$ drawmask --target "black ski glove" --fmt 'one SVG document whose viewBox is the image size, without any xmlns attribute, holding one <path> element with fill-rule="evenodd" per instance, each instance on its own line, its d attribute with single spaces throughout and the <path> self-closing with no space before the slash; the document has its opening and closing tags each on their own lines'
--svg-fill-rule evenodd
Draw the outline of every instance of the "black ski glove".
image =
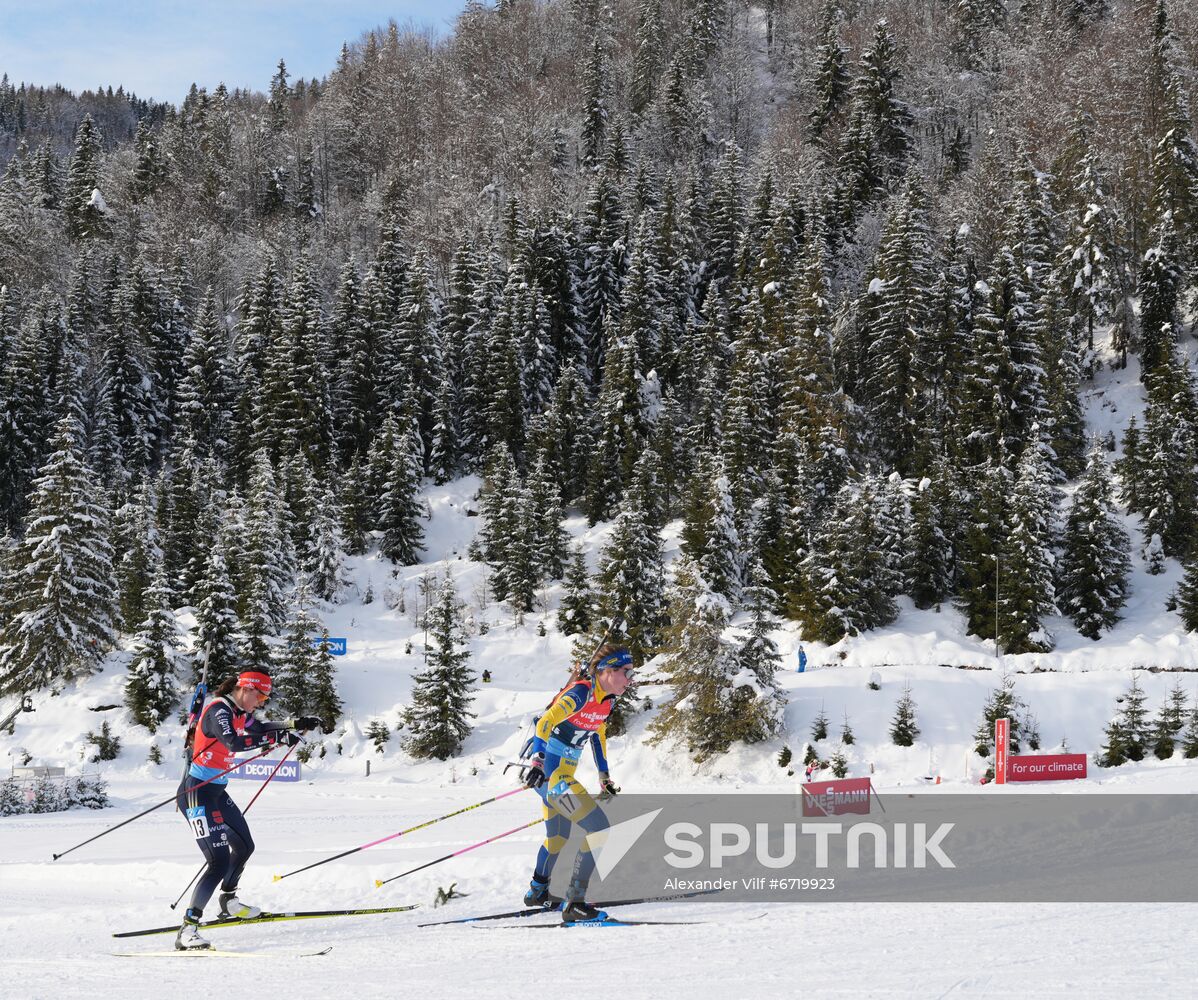
<svg viewBox="0 0 1198 1000">
<path fill-rule="evenodd" d="M 276 743 L 283 746 L 292 747 L 303 742 L 301 735 L 293 730 L 283 730 L 278 732 Z"/>
<path fill-rule="evenodd" d="M 613 798 L 619 793 L 620 789 L 615 784 L 607 772 L 600 773 L 600 786 L 601 790 L 600 799 L 604 801 Z"/>
<path fill-rule="evenodd" d="M 531 758 L 524 773 L 523 780 L 525 787 L 533 789 L 541 787 L 546 781 L 547 777 L 544 771 L 544 755 L 539 753 Z"/>
<path fill-rule="evenodd" d="M 312 731 L 318 728 L 323 728 L 323 721 L 317 717 L 300 717 L 294 720 L 293 728 L 301 732 L 305 732 Z"/>
</svg>

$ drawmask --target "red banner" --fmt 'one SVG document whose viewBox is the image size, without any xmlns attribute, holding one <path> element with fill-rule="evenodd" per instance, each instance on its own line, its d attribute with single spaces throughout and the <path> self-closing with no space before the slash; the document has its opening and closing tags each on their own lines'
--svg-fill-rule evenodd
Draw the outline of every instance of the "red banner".
<svg viewBox="0 0 1198 1000">
<path fill-rule="evenodd" d="M 807 816 L 826 816 L 851 813 L 868 815 L 871 810 L 871 778 L 844 779 L 810 783 L 802 785 L 803 804 L 802 815 Z"/>
<path fill-rule="evenodd" d="M 1087 778 L 1087 754 L 1050 754 L 1048 755 L 1011 755 L 1008 760 L 1008 781 L 1039 781 Z"/>
<path fill-rule="evenodd" d="M 995 784 L 1005 784 L 1008 777 L 1009 731 L 1009 718 L 997 718 L 995 722 Z"/>
</svg>

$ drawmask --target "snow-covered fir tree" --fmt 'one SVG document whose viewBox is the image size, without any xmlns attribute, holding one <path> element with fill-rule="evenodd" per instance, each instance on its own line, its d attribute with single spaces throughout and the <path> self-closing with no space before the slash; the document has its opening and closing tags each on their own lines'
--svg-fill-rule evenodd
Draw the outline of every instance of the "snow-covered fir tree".
<svg viewBox="0 0 1198 1000">
<path fill-rule="evenodd" d="M 471 656 L 462 618 L 462 608 L 452 581 L 447 579 L 441 587 L 435 602 L 425 616 L 430 643 L 424 653 L 424 669 L 415 675 L 412 702 L 405 712 L 405 723 L 408 734 L 404 741 L 404 747 L 413 757 L 445 760 L 459 753 L 463 743 L 471 731 L 474 714 L 469 711 L 476 676 L 469 666 Z"/>
<path fill-rule="evenodd" d="M 975 752 L 982 757 L 991 755 L 994 749 L 995 721 L 1000 718 L 1009 719 L 1009 748 L 1012 753 L 1018 753 L 1023 735 L 1026 705 L 1014 691 L 1015 678 L 1008 674 L 1003 674 L 999 685 L 988 697 L 983 707 L 981 721 L 975 734 Z"/>
<path fill-rule="evenodd" d="M 1130 542 L 1119 520 L 1113 501 L 1110 474 L 1101 450 L 1096 444 L 1090 451 L 1085 475 L 1073 498 L 1063 534 L 1063 549 L 1058 566 L 1058 602 L 1063 613 L 1067 614 L 1081 633 L 1094 640 L 1118 621 L 1129 592 Z"/>
<path fill-rule="evenodd" d="M 60 690 L 67 684 L 90 675 L 116 641 L 117 595 L 109 533 L 109 514 L 91 471 L 82 459 L 79 423 L 70 415 L 58 420 L 48 457 L 35 480 L 21 543 L 14 557 L 16 579 L 11 619 L 4 622 L 0 636 L 0 692 L 18 693 L 45 688 Z"/>
<path fill-rule="evenodd" d="M 193 659 L 193 681 L 206 668 L 210 679 L 214 681 L 239 670 L 242 664 L 240 646 L 241 624 L 237 612 L 237 598 L 230 578 L 226 560 L 226 547 L 223 536 L 208 554 L 203 576 L 198 587 L 200 601 L 196 615 L 197 627 Z"/>
<path fill-rule="evenodd" d="M 412 565 L 418 561 L 424 542 L 424 531 L 421 522 L 425 514 L 417 496 L 420 478 L 413 452 L 413 436 L 409 429 L 395 437 L 378 502 L 378 526 L 381 533 L 380 554 L 402 565 Z"/>
<path fill-rule="evenodd" d="M 1149 749 L 1151 737 L 1146 706 L 1146 694 L 1140 686 L 1137 677 L 1133 674 L 1131 686 L 1119 699 L 1120 707 L 1115 716 L 1108 724 L 1104 732 L 1103 750 L 1098 762 L 1103 767 L 1117 766 L 1128 761 L 1138 761 L 1143 759 Z"/>
<path fill-rule="evenodd" d="M 573 546 L 565 576 L 565 591 L 560 601 L 557 619 L 559 630 L 566 635 L 589 632 L 597 619 L 598 611 L 582 547 Z"/>
<path fill-rule="evenodd" d="M 646 523 L 644 499 L 635 487 L 625 494 L 607 543 L 602 550 L 596 582 L 600 621 L 610 622 L 618 616 L 623 623 L 620 639 L 628 645 L 637 664 L 643 663 L 658 644 L 666 608 L 664 564 L 660 535 Z"/>
<path fill-rule="evenodd" d="M 920 731 L 916 723 L 916 706 L 912 694 L 910 684 L 906 683 L 896 706 L 889 731 L 892 742 L 898 746 L 909 747 L 913 745 L 920 735 Z"/>
<path fill-rule="evenodd" d="M 1033 446 L 1026 449 L 1020 461 L 1008 512 L 1005 536 L 999 549 L 998 592 L 999 642 L 1006 653 L 1019 653 L 1051 649 L 1054 639 L 1043 630 L 1043 618 L 1056 611 L 1056 595 L 1054 582 L 1057 492 L 1051 481 L 1051 474 L 1042 448 Z"/>
<path fill-rule="evenodd" d="M 727 601 L 708 586 L 698 566 L 688 561 L 678 569 L 668 613 L 671 623 L 664 632 L 664 659 L 660 670 L 670 683 L 672 695 L 650 726 L 654 739 L 675 741 L 685 746 L 697 762 L 727 751 L 747 720 L 749 732 L 760 724 L 755 718 L 743 719 L 737 709 L 753 708 L 758 694 L 751 687 L 747 705 L 737 705 L 737 686 L 734 682 L 741 671 L 733 642 L 723 636 L 732 615 Z"/>
<path fill-rule="evenodd" d="M 1181 617 L 1187 631 L 1198 632 L 1198 554 L 1186 564 L 1185 574 L 1177 593 L 1177 610 Z"/>
<path fill-rule="evenodd" d="M 160 564 L 147 593 L 145 615 L 132 642 L 132 654 L 124 694 L 125 704 L 134 720 L 153 733 L 170 714 L 179 698 L 178 683 L 179 646 L 181 638 L 170 600 L 170 591 Z"/>
<path fill-rule="evenodd" d="M 314 612 L 314 598 L 308 577 L 300 576 L 291 598 L 290 615 L 284 630 L 284 640 L 273 652 L 273 661 L 269 669 L 274 685 L 273 693 L 284 712 L 291 716 L 308 715 L 313 703 L 312 689 L 319 653 L 314 643 L 323 630 L 323 625 Z"/>
<path fill-rule="evenodd" d="M 322 490 L 317 495 L 311 527 L 312 537 L 305 568 L 309 577 L 314 595 L 322 600 L 332 603 L 338 602 L 349 579 L 346 563 L 347 549 L 341 526 L 342 518 L 331 490 Z"/>
</svg>

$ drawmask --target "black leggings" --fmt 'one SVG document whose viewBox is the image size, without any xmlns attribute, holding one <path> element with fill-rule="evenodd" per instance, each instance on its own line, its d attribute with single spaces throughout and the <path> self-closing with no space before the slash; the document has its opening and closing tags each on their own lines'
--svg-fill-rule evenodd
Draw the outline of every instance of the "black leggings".
<svg viewBox="0 0 1198 1000">
<path fill-rule="evenodd" d="M 224 785 L 215 783 L 196 788 L 203 780 L 187 775 L 181 783 L 177 797 L 179 808 L 186 818 L 208 865 L 195 886 L 188 915 L 198 919 L 219 884 L 225 892 L 236 892 L 241 874 L 255 846 L 247 824 L 240 810 L 230 797 Z"/>
</svg>

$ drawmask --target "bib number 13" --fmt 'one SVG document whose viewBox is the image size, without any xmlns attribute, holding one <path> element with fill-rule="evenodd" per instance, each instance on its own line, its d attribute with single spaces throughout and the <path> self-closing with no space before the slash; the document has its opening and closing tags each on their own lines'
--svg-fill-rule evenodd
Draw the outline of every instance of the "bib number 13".
<svg viewBox="0 0 1198 1000">
<path fill-rule="evenodd" d="M 209 835 L 209 829 L 206 816 L 202 813 L 191 818 L 191 823 L 196 839 L 206 839 Z"/>
</svg>

